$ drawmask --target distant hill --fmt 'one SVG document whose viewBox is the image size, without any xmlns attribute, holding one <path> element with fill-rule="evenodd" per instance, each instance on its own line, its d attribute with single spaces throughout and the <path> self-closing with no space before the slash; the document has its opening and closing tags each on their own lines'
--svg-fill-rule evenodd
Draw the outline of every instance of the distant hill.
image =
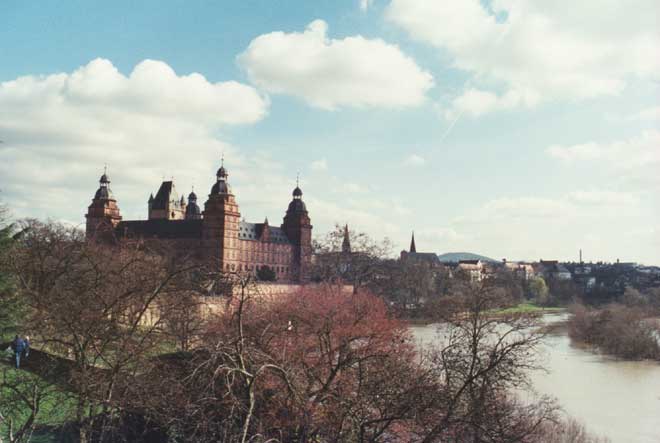
<svg viewBox="0 0 660 443">
<path fill-rule="evenodd" d="M 461 260 L 478 260 L 492 262 L 497 262 L 497 260 L 484 256 L 477 254 L 466 252 L 452 252 L 450 253 L 438 254 L 438 257 L 441 262 L 457 262 Z"/>
</svg>

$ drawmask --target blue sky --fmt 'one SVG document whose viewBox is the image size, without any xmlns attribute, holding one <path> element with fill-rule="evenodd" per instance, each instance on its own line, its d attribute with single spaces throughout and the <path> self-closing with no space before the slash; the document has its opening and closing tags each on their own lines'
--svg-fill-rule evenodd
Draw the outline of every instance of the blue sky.
<svg viewBox="0 0 660 443">
<path fill-rule="evenodd" d="M 350 0 L 346 1 L 136 2 L 2 2 L 0 15 L 0 195 L 17 217 L 32 216 L 81 223 L 104 163 L 108 165 L 114 191 L 125 219 L 145 217 L 147 195 L 156 190 L 162 177 L 174 177 L 179 192 L 187 194 L 192 186 L 204 196 L 223 153 L 242 213 L 249 221 L 276 220 L 283 215 L 298 171 L 317 236 L 339 223 L 394 241 L 395 252 L 406 246 L 414 229 L 419 250 L 442 252 L 470 250 L 501 259 L 575 258 L 580 247 L 588 260 L 625 260 L 660 264 L 660 209 L 658 204 L 660 152 L 660 64 L 654 56 L 660 48 L 660 7 L 652 0 L 620 1 L 547 2 L 516 0 L 433 2 L 418 0 Z"/>
</svg>

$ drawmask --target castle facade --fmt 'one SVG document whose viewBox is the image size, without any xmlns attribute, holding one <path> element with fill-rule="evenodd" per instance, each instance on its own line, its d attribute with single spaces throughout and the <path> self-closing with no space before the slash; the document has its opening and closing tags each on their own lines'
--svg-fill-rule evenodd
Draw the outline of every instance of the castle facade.
<svg viewBox="0 0 660 443">
<path fill-rule="evenodd" d="M 99 186 L 86 213 L 86 234 L 89 239 L 110 236 L 114 238 L 157 239 L 169 242 L 175 247 L 191 252 L 198 256 L 214 260 L 222 271 L 254 273 L 265 267 L 270 268 L 275 274 L 278 281 L 301 282 L 308 281 L 312 254 L 311 237 L 312 227 L 301 189 L 296 185 L 281 226 L 270 226 L 267 217 L 263 223 L 252 223 L 242 220 L 238 204 L 228 182 L 228 171 L 221 165 L 202 211 L 197 203 L 197 195 L 193 192 L 189 193 L 187 203 L 183 196 L 179 197 L 172 181 L 163 181 L 155 197 L 151 195 L 148 201 L 148 220 L 123 220 L 116 200 L 109 187 L 110 181 L 106 173 L 101 176 Z"/>
</svg>

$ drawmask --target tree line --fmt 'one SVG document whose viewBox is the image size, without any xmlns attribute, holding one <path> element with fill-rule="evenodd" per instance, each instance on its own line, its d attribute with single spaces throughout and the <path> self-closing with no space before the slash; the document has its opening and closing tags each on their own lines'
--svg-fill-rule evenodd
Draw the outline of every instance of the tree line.
<svg viewBox="0 0 660 443">
<path fill-rule="evenodd" d="M 21 372 L 4 368 L 0 388 L 0 440 L 28 443 L 44 426 L 61 441 L 98 442 L 137 441 L 164 442 L 516 442 L 556 441 L 557 429 L 565 429 L 558 406 L 550 397 L 522 403 L 513 392 L 529 386 L 528 371 L 539 367 L 534 354 L 543 334 L 534 315 L 513 314 L 492 318 L 491 311 L 509 301 L 499 286 L 488 283 L 455 285 L 435 308 L 444 326 L 437 347 L 420 350 L 405 324 L 390 314 L 391 304 L 373 291 L 386 284 L 366 259 L 354 281 L 357 289 L 348 295 L 336 276 L 347 270 L 341 266 L 317 284 L 274 299 L 259 293 L 251 274 L 217 272 L 217 266 L 174 251 L 157 242 L 118 242 L 110 246 L 89 241 L 75 228 L 29 220 L 0 230 L 0 324 L 5 335 L 30 333 L 35 349 Z M 224 308 L 208 313 L 205 301 L 212 299 Z"/>
<path fill-rule="evenodd" d="M 568 322 L 570 336 L 573 340 L 591 345 L 604 353 L 631 360 L 650 359 L 660 360 L 660 288 L 650 288 L 646 291 L 642 292 L 632 288 L 627 288 L 619 302 L 596 307 L 582 304 L 577 304 L 571 307 L 571 316 Z"/>
</svg>

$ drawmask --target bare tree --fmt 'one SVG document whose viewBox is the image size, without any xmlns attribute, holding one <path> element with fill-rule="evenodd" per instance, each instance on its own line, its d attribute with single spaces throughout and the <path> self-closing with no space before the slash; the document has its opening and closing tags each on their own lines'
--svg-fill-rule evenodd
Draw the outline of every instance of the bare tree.
<svg viewBox="0 0 660 443">
<path fill-rule="evenodd" d="M 158 304 L 161 299 L 179 290 L 180 280 L 185 273 L 197 268 L 197 264 L 152 254 L 139 243 L 118 243 L 111 245 L 87 241 L 81 232 L 58 224 L 29 221 L 22 224 L 23 235 L 12 252 L 10 264 L 12 273 L 16 276 L 17 291 L 29 311 L 25 326 L 42 349 L 65 358 L 69 361 L 68 381 L 77 399 L 75 421 L 79 424 L 81 442 L 89 441 L 94 430 L 99 434 L 98 440 L 104 440 L 111 424 L 115 421 L 117 409 L 124 401 L 131 378 L 150 364 L 150 358 L 161 349 L 164 336 L 161 332 L 162 319 Z"/>
<path fill-rule="evenodd" d="M 383 260 L 391 254 L 391 242 L 386 238 L 379 242 L 373 240 L 367 234 L 359 232 L 349 232 L 350 240 L 350 252 L 342 249 L 345 233 L 344 229 L 337 224 L 334 230 L 330 232 L 322 239 L 316 239 L 313 243 L 314 252 L 316 260 L 313 271 L 314 279 L 325 282 L 339 282 L 353 285 L 354 292 L 358 292 L 360 288 L 365 287 L 378 278 L 382 273 Z"/>
<path fill-rule="evenodd" d="M 511 390 L 529 388 L 528 371 L 540 369 L 535 358 L 537 348 L 543 336 L 536 317 L 528 314 L 492 315 L 492 310 L 502 305 L 502 291 L 488 282 L 465 285 L 460 293 L 448 299 L 444 311 L 444 321 L 440 329 L 442 340 L 441 346 L 430 353 L 430 361 L 439 378 L 443 381 L 443 406 L 441 415 L 433 414 L 425 425 L 423 442 L 428 443 L 450 438 L 460 441 L 483 442 L 503 442 L 530 441 L 544 423 L 554 420 L 558 407 L 548 398 L 540 398 L 538 402 L 524 405 L 517 402 L 511 395 Z"/>
<path fill-rule="evenodd" d="M 4 442 L 2 433 L 6 434 L 7 443 L 27 443 L 31 440 L 39 419 L 56 409 L 63 406 L 61 402 L 66 398 L 56 386 L 40 377 L 25 371 L 16 371 L 4 369 L 0 375 L 0 443 Z"/>
</svg>

